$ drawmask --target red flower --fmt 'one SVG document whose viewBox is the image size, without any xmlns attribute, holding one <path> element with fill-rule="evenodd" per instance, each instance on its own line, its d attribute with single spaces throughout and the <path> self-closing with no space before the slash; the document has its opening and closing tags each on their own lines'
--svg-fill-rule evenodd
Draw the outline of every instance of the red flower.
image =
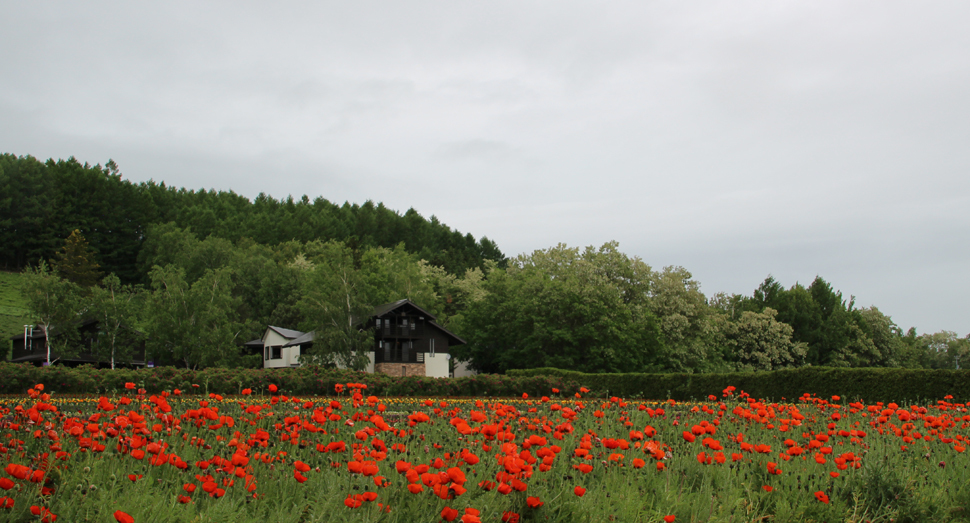
<svg viewBox="0 0 970 523">
<path fill-rule="evenodd" d="M 675 515 L 666 515 L 668 516 L 664 516 L 663 520 L 664 518 L 665 523 L 672 523 L 675 521 L 676 517 Z"/>
<path fill-rule="evenodd" d="M 459 516 L 459 511 L 455 509 L 446 506 L 442 509 L 441 513 L 441 517 L 446 521 L 450 522 L 455 520 Z"/>
<path fill-rule="evenodd" d="M 268 389 L 271 393 L 275 393 L 278 391 L 278 387 L 274 384 L 270 384 L 268 388 Z"/>
<path fill-rule="evenodd" d="M 503 523 L 518 523 L 520 518 L 519 514 L 515 512 L 509 511 L 504 511 L 501 519 Z"/>
<path fill-rule="evenodd" d="M 244 388 L 241 392 L 242 395 L 251 395 L 252 391 L 250 388 L 246 388 L 245 390 Z"/>
<path fill-rule="evenodd" d="M 120 510 L 118 510 L 114 513 L 114 517 L 118 523 L 134 523 L 134 518 L 130 515 Z"/>
<path fill-rule="evenodd" d="M 0 500 L 0 508 L 4 508 L 9 509 L 13 508 L 15 501 L 12 497 L 2 497 Z"/>
<path fill-rule="evenodd" d="M 125 388 L 130 390 L 135 389 L 136 385 L 135 384 L 130 382 L 126 382 L 125 384 Z"/>
<path fill-rule="evenodd" d="M 57 515 L 52 514 L 48 508 L 44 507 L 40 507 L 35 505 L 30 508 L 31 513 L 36 516 L 40 516 L 43 523 L 51 523 L 57 520 Z"/>
<path fill-rule="evenodd" d="M 544 503 L 537 497 L 535 497 L 531 496 L 527 498 L 527 505 L 531 508 L 537 508 L 541 507 Z"/>
<path fill-rule="evenodd" d="M 773 491 L 773 487 L 768 485 L 765 485 L 761 488 L 767 492 L 771 492 Z"/>
<path fill-rule="evenodd" d="M 586 489 L 580 486 L 576 486 L 574 489 L 574 494 L 579 497 L 581 497 L 586 493 Z"/>
<path fill-rule="evenodd" d="M 825 493 L 821 491 L 817 491 L 815 494 L 815 498 L 819 501 L 828 504 L 829 502 L 829 498 Z"/>
</svg>

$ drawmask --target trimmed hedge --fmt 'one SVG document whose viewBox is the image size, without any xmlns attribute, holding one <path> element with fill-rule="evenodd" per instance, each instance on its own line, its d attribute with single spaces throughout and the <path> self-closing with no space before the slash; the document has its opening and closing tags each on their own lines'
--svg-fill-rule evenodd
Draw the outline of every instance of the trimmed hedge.
<svg viewBox="0 0 970 523">
<path fill-rule="evenodd" d="M 509 370 L 507 375 L 515 377 L 543 376 L 556 377 L 576 382 L 590 389 L 592 395 L 622 397 L 628 399 L 669 399 L 682 400 L 701 399 L 713 394 L 719 396 L 728 385 L 736 387 L 735 395 L 745 391 L 753 397 L 775 400 L 795 399 L 808 392 L 821 397 L 840 395 L 844 401 L 887 402 L 938 401 L 951 394 L 956 402 L 970 401 L 970 370 L 929 370 L 923 369 L 802 367 L 767 372 L 692 374 L 591 374 L 551 368 Z"/>
<path fill-rule="evenodd" d="M 401 396 L 442 397 L 451 396 L 500 397 L 521 396 L 522 392 L 534 396 L 551 395 L 551 388 L 559 388 L 565 395 L 578 392 L 579 384 L 562 377 L 534 376 L 514 377 L 498 375 L 480 375 L 462 378 L 397 377 L 344 370 L 329 370 L 316 367 L 273 369 L 232 369 L 210 368 L 197 371 L 172 367 L 161 367 L 150 369 L 98 369 L 92 366 L 68 367 L 56 365 L 48 367 L 0 362 L 0 394 L 22 394 L 37 383 L 43 383 L 47 392 L 63 394 L 93 394 L 124 390 L 125 382 L 131 382 L 151 393 L 179 389 L 187 393 L 239 394 L 243 388 L 250 388 L 256 393 L 265 393 L 270 384 L 275 384 L 281 393 L 291 395 L 333 395 L 335 384 L 362 383 L 367 385 L 367 394 L 379 396 Z"/>
</svg>

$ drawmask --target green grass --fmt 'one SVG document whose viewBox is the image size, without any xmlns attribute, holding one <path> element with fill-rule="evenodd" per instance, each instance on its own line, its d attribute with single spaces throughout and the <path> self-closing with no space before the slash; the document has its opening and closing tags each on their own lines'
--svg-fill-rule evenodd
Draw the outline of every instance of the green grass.
<svg viewBox="0 0 970 523">
<path fill-rule="evenodd" d="M 10 338 L 23 332 L 23 326 L 26 321 L 27 311 L 25 301 L 20 293 L 21 274 L 17 273 L 0 271 L 0 350 L 7 356 L 3 359 L 8 359 L 11 348 Z"/>
</svg>

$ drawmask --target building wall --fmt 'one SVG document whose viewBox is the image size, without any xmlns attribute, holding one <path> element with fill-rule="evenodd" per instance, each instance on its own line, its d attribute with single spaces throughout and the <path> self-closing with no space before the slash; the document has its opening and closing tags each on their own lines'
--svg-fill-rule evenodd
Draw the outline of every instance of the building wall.
<svg viewBox="0 0 970 523">
<path fill-rule="evenodd" d="M 462 377 L 466 377 L 476 375 L 478 374 L 478 372 L 468 367 L 467 362 L 455 360 L 454 363 L 454 368 L 453 377 L 457 378 Z"/>
<path fill-rule="evenodd" d="M 449 377 L 449 354 L 437 352 L 433 357 L 430 353 L 426 353 L 424 357 L 426 377 L 445 378 Z"/>
<path fill-rule="evenodd" d="M 299 356 L 299 347 L 281 348 L 281 359 L 265 359 L 266 350 L 272 351 L 271 347 L 286 345 L 290 340 L 282 336 L 274 330 L 268 328 L 263 336 L 264 352 L 264 368 L 283 368 L 295 365 Z M 295 351 L 295 356 L 292 355 Z"/>
<path fill-rule="evenodd" d="M 426 363 L 379 363 L 375 365 L 374 372 L 384 373 L 390 376 L 426 376 Z"/>
</svg>

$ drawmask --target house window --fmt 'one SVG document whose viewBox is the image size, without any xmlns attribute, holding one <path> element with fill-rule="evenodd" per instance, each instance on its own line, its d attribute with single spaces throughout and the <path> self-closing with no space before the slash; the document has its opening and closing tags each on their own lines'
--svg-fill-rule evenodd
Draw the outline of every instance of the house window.
<svg viewBox="0 0 970 523">
<path fill-rule="evenodd" d="M 429 341 L 429 345 L 430 349 L 429 352 L 431 357 L 435 357 L 435 342 L 434 338 L 430 338 Z"/>
<path fill-rule="evenodd" d="M 425 359 L 425 353 L 423 352 L 418 352 L 417 354 L 416 352 L 417 362 L 420 363 L 424 363 Z"/>
<path fill-rule="evenodd" d="M 282 354 L 281 352 L 282 346 L 273 346 L 272 348 L 271 346 L 272 352 L 271 360 L 272 359 L 282 359 Z"/>
<path fill-rule="evenodd" d="M 383 361 L 391 361 L 392 355 L 391 353 L 392 347 L 391 343 L 383 341 L 381 342 L 383 349 Z"/>
<path fill-rule="evenodd" d="M 410 361 L 410 353 L 411 343 L 412 342 L 409 341 L 402 343 L 401 360 L 405 362 Z"/>
<path fill-rule="evenodd" d="M 268 347 L 264 347 L 264 360 L 269 360 L 270 358 L 270 348 Z"/>
</svg>

